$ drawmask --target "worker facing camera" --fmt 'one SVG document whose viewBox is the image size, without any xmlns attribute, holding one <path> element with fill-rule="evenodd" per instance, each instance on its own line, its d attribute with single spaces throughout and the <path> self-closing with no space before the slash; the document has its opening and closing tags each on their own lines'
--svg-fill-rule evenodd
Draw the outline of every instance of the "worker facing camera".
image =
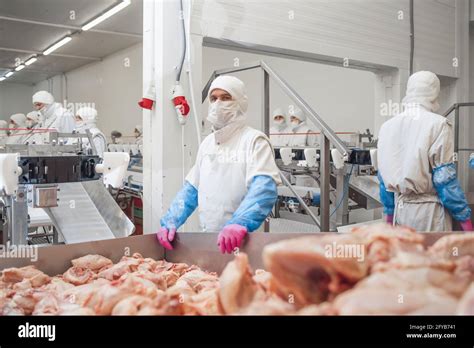
<svg viewBox="0 0 474 348">
<path fill-rule="evenodd" d="M 46 91 L 38 91 L 33 95 L 32 100 L 33 105 L 36 111 L 39 111 L 41 115 L 41 121 L 40 128 L 51 130 L 55 130 L 60 133 L 71 133 L 75 127 L 73 114 L 67 110 L 59 103 L 55 102 L 53 95 Z M 48 132 L 44 132 L 39 143 L 49 143 L 49 136 Z"/>
<path fill-rule="evenodd" d="M 288 146 L 293 147 L 297 147 L 316 146 L 318 142 L 317 137 L 306 123 L 306 115 L 300 108 L 290 107 L 290 130 L 293 134 L 289 137 Z"/>
<path fill-rule="evenodd" d="M 292 131 L 288 126 L 286 119 L 286 115 L 282 108 L 276 108 L 273 113 L 272 125 L 270 129 L 270 138 L 272 145 L 276 147 L 280 147 L 287 146 L 289 142 L 288 134 Z"/>
<path fill-rule="evenodd" d="M 106 148 L 107 141 L 105 136 L 100 130 L 97 126 L 97 117 L 98 113 L 94 108 L 90 107 L 84 107 L 77 110 L 75 118 L 76 125 L 75 132 L 80 133 L 86 133 L 86 130 L 89 130 L 91 134 L 92 140 L 98 156 L 103 157 L 103 154 Z M 83 144 L 87 150 L 92 148 L 90 144 L 88 139 L 84 139 Z"/>
<path fill-rule="evenodd" d="M 248 101 L 243 81 L 231 76 L 220 76 L 212 82 L 208 95 L 210 103 L 207 119 L 211 124 L 213 132 L 205 138 L 199 148 L 195 164 L 187 176 L 183 187 L 176 196 L 167 212 L 161 219 L 161 229 L 156 235 L 163 248 L 170 250 L 177 231 L 198 206 L 201 231 L 206 232 L 219 232 L 217 243 L 221 253 L 232 253 L 235 249 L 240 247 L 246 235 L 258 229 L 270 212 L 277 199 L 277 186 L 281 183 L 272 148 L 269 139 L 261 132 L 246 125 Z M 243 161 L 222 160 L 228 153 L 240 153 L 246 156 Z"/>
<path fill-rule="evenodd" d="M 447 118 L 436 113 L 439 108 L 440 80 L 433 72 L 421 71 L 410 76 L 407 86 L 406 95 L 403 101 L 404 111 L 383 124 L 379 132 L 378 155 L 380 194 L 387 222 L 391 224 L 408 226 L 420 232 L 439 231 L 452 231 L 452 218 L 460 223 L 462 230 L 472 232 L 471 212 L 464 193 L 458 181 L 454 159 L 454 139 L 452 126 Z"/>
</svg>

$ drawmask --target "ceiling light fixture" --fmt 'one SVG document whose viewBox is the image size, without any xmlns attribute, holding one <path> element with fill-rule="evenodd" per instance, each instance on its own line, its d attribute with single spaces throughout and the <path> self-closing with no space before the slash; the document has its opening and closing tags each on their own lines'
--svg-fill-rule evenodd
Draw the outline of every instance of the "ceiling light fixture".
<svg viewBox="0 0 474 348">
<path fill-rule="evenodd" d="M 20 65 L 15 68 L 15 71 L 20 71 L 25 68 L 25 65 L 23 64 Z"/>
<path fill-rule="evenodd" d="M 43 52 L 43 55 L 48 55 L 59 48 L 63 46 L 67 43 L 71 41 L 73 39 L 69 36 L 67 36 L 65 37 L 56 43 L 51 46 Z"/>
<path fill-rule="evenodd" d="M 33 58 L 28 59 L 24 64 L 27 66 L 31 65 L 32 64 L 37 61 L 37 58 L 35 57 L 31 57 Z"/>
<path fill-rule="evenodd" d="M 11 71 L 9 72 L 4 76 L 7 78 L 13 75 L 14 73 L 15 72 Z"/>
<path fill-rule="evenodd" d="M 131 4 L 131 0 L 124 0 L 119 4 L 109 10 L 103 14 L 99 16 L 83 26 L 81 30 L 85 31 L 89 30 L 98 24 L 102 22 L 110 17 L 114 15 Z"/>
</svg>

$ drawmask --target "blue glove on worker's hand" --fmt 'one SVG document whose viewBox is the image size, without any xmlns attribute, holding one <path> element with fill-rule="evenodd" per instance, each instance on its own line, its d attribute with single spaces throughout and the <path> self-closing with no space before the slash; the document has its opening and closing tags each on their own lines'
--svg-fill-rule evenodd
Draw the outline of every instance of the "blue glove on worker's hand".
<svg viewBox="0 0 474 348">
<path fill-rule="evenodd" d="M 474 153 L 472 154 L 471 154 L 469 162 L 470 168 L 474 169 Z"/>
</svg>

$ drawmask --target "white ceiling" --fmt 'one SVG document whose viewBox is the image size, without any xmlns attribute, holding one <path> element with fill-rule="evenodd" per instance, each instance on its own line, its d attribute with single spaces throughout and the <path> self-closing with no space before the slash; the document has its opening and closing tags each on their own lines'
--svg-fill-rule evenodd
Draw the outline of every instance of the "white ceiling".
<svg viewBox="0 0 474 348">
<path fill-rule="evenodd" d="M 7 71 L 15 68 L 15 62 L 17 58 L 23 61 L 35 54 L 41 52 L 64 36 L 77 32 L 81 26 L 121 1 L 117 0 L 0 0 L 0 77 Z M 142 41 L 142 22 L 143 0 L 132 0 L 131 5 L 87 32 L 81 32 L 74 35 L 72 41 L 48 56 L 40 56 L 37 62 L 16 73 L 2 83 L 9 82 L 28 84 L 34 84 L 60 73 L 66 72 L 101 59 L 113 53 L 138 43 Z M 75 19 L 70 19 L 71 11 L 74 11 Z"/>
</svg>

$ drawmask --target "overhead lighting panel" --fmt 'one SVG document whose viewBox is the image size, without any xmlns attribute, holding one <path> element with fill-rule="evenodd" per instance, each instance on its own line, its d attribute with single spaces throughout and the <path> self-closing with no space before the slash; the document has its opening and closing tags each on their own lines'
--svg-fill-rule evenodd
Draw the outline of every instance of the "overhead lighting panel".
<svg viewBox="0 0 474 348">
<path fill-rule="evenodd" d="M 131 0 L 125 0 L 120 3 L 103 14 L 94 19 L 88 23 L 85 24 L 81 29 L 84 31 L 90 30 L 92 28 L 102 22 L 114 15 L 131 4 Z"/>
<path fill-rule="evenodd" d="M 33 58 L 28 59 L 24 64 L 27 66 L 31 65 L 32 64 L 37 61 L 37 58 L 35 57 L 31 57 Z"/>
<path fill-rule="evenodd" d="M 20 65 L 15 68 L 15 71 L 20 71 L 24 69 L 25 67 L 25 65 L 23 64 Z"/>
<path fill-rule="evenodd" d="M 15 72 L 11 71 L 9 72 L 4 76 L 7 78 L 13 75 L 14 73 Z"/>
<path fill-rule="evenodd" d="M 63 46 L 72 40 L 73 39 L 69 36 L 67 36 L 65 37 L 56 43 L 51 46 L 43 52 L 43 55 L 48 55 L 59 48 Z"/>
</svg>

